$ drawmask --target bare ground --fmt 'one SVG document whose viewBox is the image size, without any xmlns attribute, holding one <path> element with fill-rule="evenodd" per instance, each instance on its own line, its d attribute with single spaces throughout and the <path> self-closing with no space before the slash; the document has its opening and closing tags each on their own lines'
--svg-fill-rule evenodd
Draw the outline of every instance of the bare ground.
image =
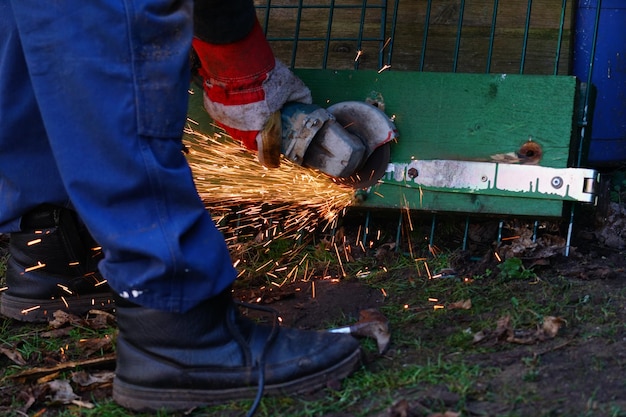
<svg viewBox="0 0 626 417">
<path fill-rule="evenodd" d="M 237 288 L 236 297 L 244 301 L 270 306 L 279 312 L 284 325 L 315 329 L 322 329 L 356 321 L 361 310 L 377 307 L 391 322 L 392 341 L 388 350 L 382 354 L 367 344 L 364 367 L 374 373 L 417 365 L 445 363 L 453 380 L 425 380 L 389 391 L 367 393 L 346 411 L 332 416 L 371 415 L 377 417 L 444 416 L 626 416 L 626 254 L 618 242 L 609 241 L 621 237 L 623 213 L 611 219 L 612 232 L 607 231 L 607 216 L 601 224 L 588 221 L 576 228 L 572 253 L 568 258 L 550 249 L 560 245 L 564 234 L 562 228 L 545 232 L 538 246 L 513 249 L 514 243 L 494 244 L 492 238 L 472 240 L 467 252 L 449 252 L 447 258 L 450 269 L 442 276 L 430 280 L 423 268 L 413 264 L 398 266 L 400 256 L 389 242 L 380 241 L 373 250 L 352 260 L 366 266 L 364 271 L 343 277 L 339 266 L 321 271 L 309 280 L 287 283 L 282 286 L 254 285 Z M 37 374 L 39 368 L 52 368 L 70 360 L 80 362 L 96 357 L 95 369 L 85 362 L 81 368 L 106 373 L 112 370 L 110 342 L 72 358 L 63 357 L 63 349 L 16 358 L 11 344 L 4 339 L 0 365 L 14 377 L 5 377 L 0 392 L 0 413 L 18 410 L 16 415 L 55 415 L 64 408 L 58 394 L 46 383 L 59 375 L 48 371 Z M 75 401 L 95 401 L 110 398 L 110 380 L 103 376 L 104 382 L 78 389 L 79 384 L 74 380 Z M 509 250 L 523 260 L 522 268 L 507 272 L 500 268 L 493 252 Z M 32 334 L 43 329 L 3 320 L 3 334 Z M 554 334 L 548 334 L 539 328 L 548 315 L 560 323 Z M 492 235 L 496 223 L 487 221 L 479 226 L 478 235 Z M 469 377 L 454 372 L 454 363 L 478 370 Z M 470 308 L 449 308 L 466 297 L 473 303 Z M 512 225 L 507 229 L 510 235 L 525 228 Z M 81 326 L 99 328 L 97 323 L 81 322 Z M 435 293 L 439 300 L 428 300 Z M 434 308 L 439 302 L 444 308 Z"/>
<path fill-rule="evenodd" d="M 479 367 L 482 371 L 470 381 L 458 381 L 464 387 L 450 388 L 454 383 L 424 383 L 392 393 L 394 405 L 369 415 L 394 417 L 439 415 L 432 413 L 448 411 L 449 415 L 510 416 L 626 416 L 626 253 L 622 244 L 617 242 L 626 231 L 623 226 L 624 214 L 612 213 L 600 222 L 579 220 L 569 257 L 562 256 L 562 246 L 564 231 L 556 229 L 539 236 L 537 247 L 513 249 L 514 243 L 499 245 L 474 245 L 474 256 L 458 252 L 448 258 L 454 265 L 449 285 L 431 280 L 418 277 L 420 270 L 414 266 L 386 270 L 385 265 L 394 265 L 394 254 L 371 258 L 371 269 L 385 270 L 366 284 L 360 279 L 318 280 L 240 293 L 242 298 L 269 304 L 280 312 L 285 324 L 308 328 L 332 327 L 332 322 L 347 318 L 356 322 L 360 309 L 377 308 L 385 312 L 392 322 L 392 341 L 390 349 L 382 355 L 370 350 L 366 362 L 369 369 L 378 370 L 443 361 Z M 441 295 L 440 303 L 460 301 L 459 281 L 468 277 L 467 284 L 474 304 L 470 309 L 435 309 L 426 299 L 434 293 Z M 493 251 L 517 250 L 527 276 L 508 275 L 499 269 Z M 548 316 L 558 320 L 559 326 L 554 338 L 538 330 Z M 416 284 L 399 291 L 389 290 L 395 283 L 412 281 Z M 376 401 L 375 395 L 354 408 L 361 412 Z M 479 229 L 498 227 L 496 222 L 486 221 Z M 511 226 L 509 235 L 525 228 Z M 511 321 L 504 325 L 503 320 L 512 316 Z M 470 334 L 463 341 L 460 334 Z"/>
</svg>

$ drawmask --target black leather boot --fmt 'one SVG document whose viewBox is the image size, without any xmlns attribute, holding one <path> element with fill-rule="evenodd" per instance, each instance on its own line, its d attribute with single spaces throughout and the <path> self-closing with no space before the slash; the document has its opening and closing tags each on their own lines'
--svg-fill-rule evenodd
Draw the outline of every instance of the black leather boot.
<svg viewBox="0 0 626 417">
<path fill-rule="evenodd" d="M 79 221 L 75 212 L 68 209 L 50 205 L 43 205 L 25 215 L 22 219 L 20 232 L 10 233 L 9 244 L 9 259 L 7 264 L 6 281 L 8 289 L 0 295 L 0 314 L 22 321 L 42 322 L 52 319 L 55 310 L 62 310 L 80 315 L 91 309 L 108 309 L 114 306 L 109 287 L 97 270 L 97 263 L 102 257 L 101 251 L 87 230 Z"/>
<path fill-rule="evenodd" d="M 228 291 L 182 314 L 171 313 L 135 306 L 119 300 L 116 307 L 119 332 L 117 343 L 117 366 L 113 389 L 113 398 L 119 404 L 134 411 L 163 410 L 187 410 L 193 407 L 234 400 L 256 398 L 251 415 L 263 394 L 280 395 L 310 392 L 325 386 L 327 382 L 344 378 L 360 364 L 360 345 L 352 336 L 323 332 L 282 328 L 274 319 L 274 325 L 259 325 L 241 316 Z"/>
</svg>

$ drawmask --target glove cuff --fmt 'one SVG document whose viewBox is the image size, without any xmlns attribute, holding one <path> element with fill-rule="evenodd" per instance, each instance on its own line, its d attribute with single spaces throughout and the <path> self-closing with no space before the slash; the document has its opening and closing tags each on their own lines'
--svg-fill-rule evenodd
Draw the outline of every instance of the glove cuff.
<svg viewBox="0 0 626 417">
<path fill-rule="evenodd" d="M 275 59 L 270 46 L 266 39 L 259 22 L 256 20 L 251 32 L 244 38 L 233 43 L 225 44 L 214 44 L 203 41 L 196 37 L 192 40 L 192 45 L 198 55 L 201 64 L 200 75 L 204 78 L 228 83 L 234 80 L 255 80 L 261 77 L 261 82 L 274 67 Z"/>
</svg>

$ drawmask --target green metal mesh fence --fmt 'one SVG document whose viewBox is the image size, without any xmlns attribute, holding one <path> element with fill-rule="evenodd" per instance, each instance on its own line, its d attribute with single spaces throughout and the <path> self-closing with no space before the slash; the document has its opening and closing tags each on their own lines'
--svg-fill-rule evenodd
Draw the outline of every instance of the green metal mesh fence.
<svg viewBox="0 0 626 417">
<path fill-rule="evenodd" d="M 295 68 L 316 68 L 347 69 L 354 68 L 483 73 L 568 74 L 570 70 L 573 16 L 573 1 L 561 0 L 368 0 L 256 0 L 258 14 L 277 56 Z"/>
</svg>

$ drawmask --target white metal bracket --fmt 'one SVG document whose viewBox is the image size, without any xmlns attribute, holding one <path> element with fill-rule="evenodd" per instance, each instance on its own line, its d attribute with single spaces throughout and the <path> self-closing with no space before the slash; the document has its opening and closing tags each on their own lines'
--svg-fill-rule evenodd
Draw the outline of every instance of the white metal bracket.
<svg viewBox="0 0 626 417">
<path fill-rule="evenodd" d="M 448 192 L 459 192 L 492 195 L 520 195 L 535 198 L 553 199 L 595 203 L 597 198 L 596 192 L 600 177 L 596 170 L 584 168 L 554 168 L 535 165 L 512 164 L 488 162 L 479 162 L 456 160 L 413 160 L 407 163 L 390 163 L 382 182 L 386 183 L 399 182 L 409 187 L 444 190 Z"/>
</svg>

